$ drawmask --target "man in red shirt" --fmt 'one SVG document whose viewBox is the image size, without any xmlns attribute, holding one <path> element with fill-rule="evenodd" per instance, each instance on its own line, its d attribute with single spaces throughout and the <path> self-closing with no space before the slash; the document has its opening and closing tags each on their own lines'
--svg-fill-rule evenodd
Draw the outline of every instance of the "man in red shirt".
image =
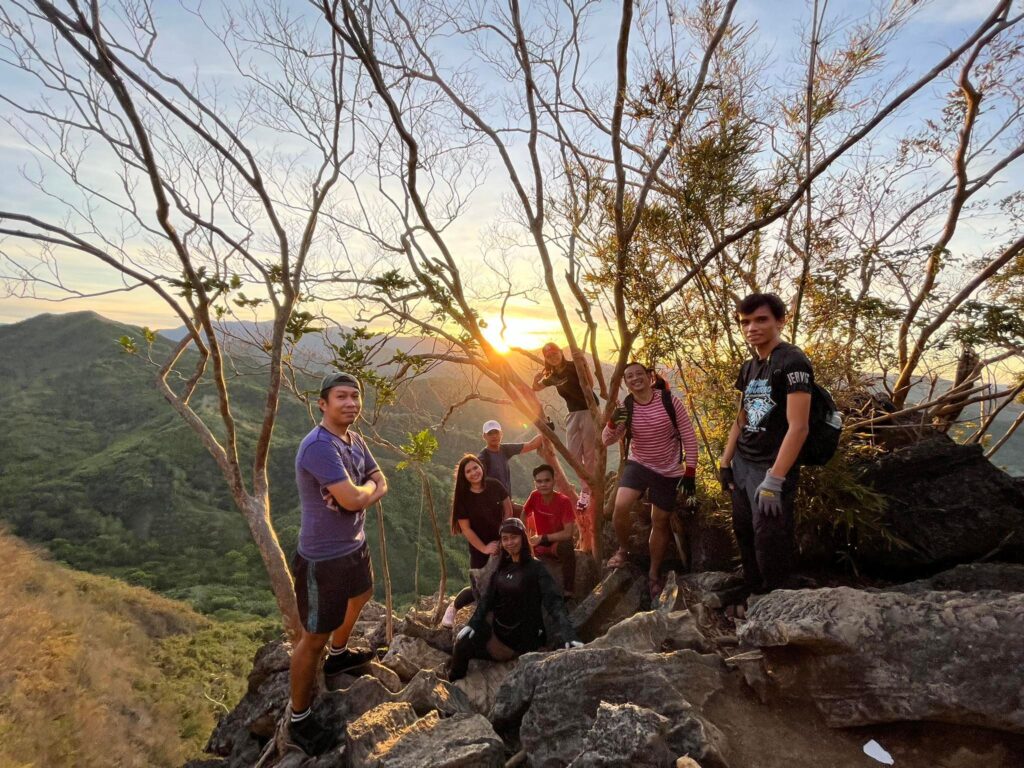
<svg viewBox="0 0 1024 768">
<path fill-rule="evenodd" d="M 523 510 L 528 526 L 534 533 L 529 539 L 536 555 L 543 558 L 558 559 L 562 569 L 564 595 L 569 597 L 573 596 L 575 581 L 575 555 L 574 548 L 575 520 L 572 502 L 567 496 L 554 490 L 554 470 L 549 464 L 541 464 L 533 470 L 535 489 L 525 503 Z"/>
</svg>

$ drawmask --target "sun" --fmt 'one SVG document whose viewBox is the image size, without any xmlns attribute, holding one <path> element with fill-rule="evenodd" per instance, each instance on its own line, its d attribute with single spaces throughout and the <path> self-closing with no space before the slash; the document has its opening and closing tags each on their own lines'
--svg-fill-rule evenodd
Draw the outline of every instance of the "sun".
<svg viewBox="0 0 1024 768">
<path fill-rule="evenodd" d="M 506 316 L 506 326 L 503 334 L 500 316 L 488 319 L 487 327 L 483 329 L 483 335 L 499 354 L 508 354 L 513 348 L 534 349 L 540 346 L 543 342 L 541 338 L 543 334 L 539 334 L 537 330 L 531 327 L 531 323 L 527 319 Z"/>
</svg>

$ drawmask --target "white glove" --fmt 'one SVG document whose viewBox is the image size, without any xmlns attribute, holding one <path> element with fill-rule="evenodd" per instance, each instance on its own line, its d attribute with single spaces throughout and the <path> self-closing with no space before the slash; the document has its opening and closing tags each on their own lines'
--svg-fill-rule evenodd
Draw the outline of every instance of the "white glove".
<svg viewBox="0 0 1024 768">
<path fill-rule="evenodd" d="M 572 649 L 581 648 L 585 645 L 582 641 L 574 640 L 565 643 L 564 648 L 567 649 Z"/>
<path fill-rule="evenodd" d="M 467 624 L 457 633 L 456 638 L 456 642 L 460 641 L 464 639 L 471 639 L 475 634 L 475 630 Z"/>
</svg>

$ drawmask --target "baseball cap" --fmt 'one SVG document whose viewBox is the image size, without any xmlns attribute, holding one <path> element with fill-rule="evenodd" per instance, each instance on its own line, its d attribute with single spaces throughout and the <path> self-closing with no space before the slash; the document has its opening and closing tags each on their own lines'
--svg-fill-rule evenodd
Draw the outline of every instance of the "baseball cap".
<svg viewBox="0 0 1024 768">
<path fill-rule="evenodd" d="M 495 420 L 487 420 L 483 425 L 482 429 L 482 433 L 485 434 L 491 431 L 495 430 L 502 431 L 502 428 L 499 422 Z"/>
<path fill-rule="evenodd" d="M 499 533 L 517 533 L 526 534 L 526 529 L 524 523 L 519 519 L 515 517 L 509 517 L 503 521 L 499 529 Z"/>
<path fill-rule="evenodd" d="M 320 387 L 320 393 L 337 386 L 347 386 L 355 389 L 361 393 L 361 385 L 357 377 L 349 373 L 343 372 L 338 372 L 325 375 L 323 378 Z"/>
</svg>

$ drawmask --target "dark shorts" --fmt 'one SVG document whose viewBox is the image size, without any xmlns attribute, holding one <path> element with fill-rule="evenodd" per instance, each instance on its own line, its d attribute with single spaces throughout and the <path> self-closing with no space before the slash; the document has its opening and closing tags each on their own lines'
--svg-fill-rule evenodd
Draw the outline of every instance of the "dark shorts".
<svg viewBox="0 0 1024 768">
<path fill-rule="evenodd" d="M 647 490 L 649 502 L 668 513 L 674 509 L 676 502 L 677 488 L 680 478 L 676 477 L 666 477 L 641 464 L 630 460 L 626 462 L 622 476 L 619 481 L 619 487 L 628 488 L 642 492 Z"/>
<path fill-rule="evenodd" d="M 344 623 L 349 599 L 363 594 L 373 587 L 373 577 L 368 548 L 365 543 L 355 552 L 341 557 L 310 562 L 296 552 L 293 561 L 292 568 L 299 613 L 303 626 L 308 632 L 316 634 L 329 633 Z"/>
</svg>

